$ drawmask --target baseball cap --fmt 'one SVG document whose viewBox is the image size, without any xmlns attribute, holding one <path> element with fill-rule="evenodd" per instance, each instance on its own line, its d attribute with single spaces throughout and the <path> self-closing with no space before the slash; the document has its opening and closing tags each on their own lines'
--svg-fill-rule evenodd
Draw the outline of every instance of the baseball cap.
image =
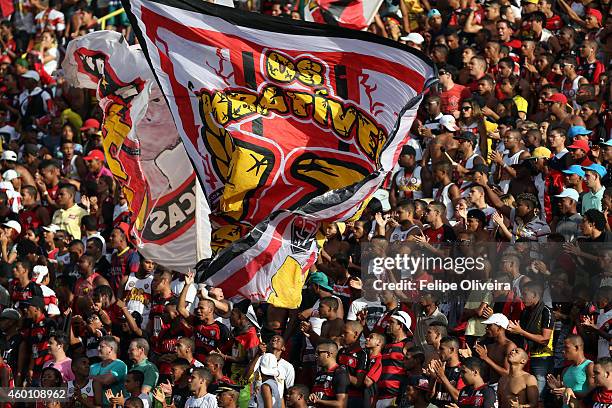
<svg viewBox="0 0 612 408">
<path fill-rule="evenodd" d="M 590 148 L 587 140 L 574 140 L 572 144 L 566 147 L 569 149 L 580 149 L 588 153 L 590 150 Z"/>
<path fill-rule="evenodd" d="M 441 14 L 439 10 L 437 9 L 432 9 L 428 12 L 427 17 L 427 18 L 431 18 L 437 16 L 441 16 Z"/>
<path fill-rule="evenodd" d="M 40 76 L 37 72 L 33 70 L 30 70 L 20 76 L 23 78 L 30 79 L 32 79 L 38 82 L 39 80 L 40 82 Z"/>
<path fill-rule="evenodd" d="M 547 99 L 546 98 L 545 102 L 554 102 L 552 103 L 558 102 L 563 104 L 567 104 L 567 98 L 564 94 L 560 93 L 556 93 L 552 95 Z"/>
<path fill-rule="evenodd" d="M 7 55 L 2 55 L 0 58 L 0 64 L 11 64 L 11 58 Z"/>
<path fill-rule="evenodd" d="M 536 4 L 536 6 L 539 2 L 539 0 L 522 0 L 527 3 Z"/>
<path fill-rule="evenodd" d="M 561 193 L 561 194 L 555 196 L 555 197 L 560 198 L 570 198 L 578 203 L 579 199 L 579 194 L 575 189 L 569 188 L 565 188 Z"/>
<path fill-rule="evenodd" d="M 489 172 L 489 168 L 484 164 L 475 164 L 469 173 L 472 174 L 478 172 L 486 174 L 490 173 Z"/>
<path fill-rule="evenodd" d="M 126 237 L 129 242 L 130 239 L 130 228 L 128 224 L 124 222 L 121 222 L 116 225 L 113 228 L 119 229 Z"/>
<path fill-rule="evenodd" d="M 440 126 L 442 126 L 449 130 L 454 132 L 455 131 L 459 130 L 459 128 L 456 124 L 456 121 L 453 115 L 444 115 L 440 118 L 439 122 Z"/>
<path fill-rule="evenodd" d="M 271 353 L 264 353 L 260 359 L 259 370 L 262 374 L 277 377 L 279 374 L 278 361 L 275 355 Z"/>
<path fill-rule="evenodd" d="M 224 393 L 222 392 L 233 391 L 240 392 L 243 387 L 239 385 L 226 383 L 227 382 L 219 382 L 217 386 L 214 390 L 213 393 L 217 395 Z"/>
<path fill-rule="evenodd" d="M 14 229 L 19 234 L 21 234 L 22 229 L 20 223 L 14 220 L 10 220 L 2 224 L 3 226 Z"/>
<path fill-rule="evenodd" d="M 86 161 L 94 160 L 95 159 L 100 161 L 104 161 L 105 159 L 104 153 L 99 150 L 95 149 L 90 151 L 88 155 L 83 158 Z"/>
<path fill-rule="evenodd" d="M 19 302 L 20 306 L 33 306 L 41 310 L 45 310 L 45 306 L 43 298 L 39 296 L 36 296 L 29 298 Z"/>
<path fill-rule="evenodd" d="M 398 321 L 410 332 L 410 328 L 412 323 L 412 320 L 410 316 L 407 312 L 401 311 L 397 311 L 390 317 Z"/>
<path fill-rule="evenodd" d="M 58 225 L 54 224 L 51 224 L 47 226 L 43 226 L 42 229 L 45 231 L 55 233 L 60 230 L 60 227 Z"/>
<path fill-rule="evenodd" d="M 476 136 L 473 132 L 464 131 L 459 134 L 454 136 L 454 139 L 461 140 L 466 140 L 474 144 L 476 144 L 477 141 Z"/>
<path fill-rule="evenodd" d="M 594 8 L 588 8 L 588 11 L 587 9 L 586 14 L 595 17 L 598 22 L 598 23 L 601 27 L 602 23 L 602 19 L 603 17 L 601 11 L 598 10 Z"/>
<path fill-rule="evenodd" d="M 572 139 L 576 136 L 581 135 L 587 135 L 592 133 L 592 131 L 590 131 L 583 126 L 571 126 L 568 131 L 568 136 L 571 140 Z"/>
<path fill-rule="evenodd" d="M 482 323 L 486 325 L 494 324 L 499 326 L 505 329 L 507 329 L 509 325 L 509 320 L 504 314 L 498 313 L 494 313 L 494 314 L 484 321 Z"/>
<path fill-rule="evenodd" d="M 531 157 L 527 158 L 530 159 L 537 159 L 541 158 L 548 159 L 551 157 L 552 153 L 548 148 L 541 146 L 534 149 L 534 150 Z"/>
<path fill-rule="evenodd" d="M 408 42 L 412 42 L 418 45 L 421 45 L 425 40 L 421 34 L 412 32 L 406 36 L 399 38 L 402 40 Z"/>
<path fill-rule="evenodd" d="M 1 160 L 9 161 L 13 161 L 16 162 L 17 160 L 17 155 L 14 151 L 8 150 L 6 150 L 2 153 Z"/>
<path fill-rule="evenodd" d="M 607 173 L 607 171 L 605 167 L 599 164 L 594 163 L 589 166 L 582 166 L 583 170 L 587 170 L 596 172 L 602 179 Z"/>
<path fill-rule="evenodd" d="M 21 315 L 18 310 L 12 308 L 8 308 L 3 310 L 0 314 L 0 319 L 16 320 L 20 320 L 21 316 Z"/>
<path fill-rule="evenodd" d="M 318 271 L 311 274 L 308 281 L 308 284 L 315 284 L 326 290 L 333 293 L 333 289 L 330 285 L 328 277 L 323 273 Z"/>
<path fill-rule="evenodd" d="M 89 118 L 84 122 L 82 128 L 81 126 L 80 131 L 85 131 L 89 129 L 93 129 L 98 130 L 100 129 L 100 123 L 97 119 Z"/>
<path fill-rule="evenodd" d="M 24 146 L 23 153 L 26 154 L 37 155 L 40 149 L 37 145 L 32 143 L 29 143 Z"/>
<path fill-rule="evenodd" d="M 9 182 L 12 180 L 20 177 L 20 174 L 16 171 L 12 169 L 8 169 L 10 170 L 5 171 L 2 175 L 3 180 Z"/>
<path fill-rule="evenodd" d="M 575 174 L 581 177 L 584 177 L 585 174 L 584 171 L 581 166 L 577 165 L 572 165 L 567 169 L 562 171 L 563 173 L 571 175 L 571 174 Z"/>
<path fill-rule="evenodd" d="M 41 284 L 44 279 L 49 273 L 48 269 L 46 266 L 42 265 L 37 265 L 33 267 L 32 274 L 33 278 L 37 284 Z"/>
<path fill-rule="evenodd" d="M 612 137 L 611 139 L 609 139 L 605 142 L 601 144 L 608 146 L 612 146 Z"/>
</svg>

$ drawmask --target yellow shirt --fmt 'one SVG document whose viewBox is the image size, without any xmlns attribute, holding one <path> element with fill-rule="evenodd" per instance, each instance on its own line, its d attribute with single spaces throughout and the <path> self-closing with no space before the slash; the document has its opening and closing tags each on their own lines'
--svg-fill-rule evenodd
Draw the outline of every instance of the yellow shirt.
<svg viewBox="0 0 612 408">
<path fill-rule="evenodd" d="M 65 230 L 72 235 L 73 238 L 78 240 L 81 239 L 81 220 L 86 214 L 87 216 L 89 212 L 76 204 L 70 208 L 65 210 L 61 209 L 56 210 L 54 214 L 53 213 L 52 223 L 58 225 L 60 229 Z"/>
</svg>

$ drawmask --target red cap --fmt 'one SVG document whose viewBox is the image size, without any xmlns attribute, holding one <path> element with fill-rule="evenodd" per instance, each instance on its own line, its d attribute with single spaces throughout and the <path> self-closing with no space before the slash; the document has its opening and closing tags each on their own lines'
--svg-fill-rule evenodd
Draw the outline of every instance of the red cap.
<svg viewBox="0 0 612 408">
<path fill-rule="evenodd" d="M 12 63 L 11 58 L 7 55 L 2 55 L 0 58 L 0 64 L 10 64 Z"/>
<path fill-rule="evenodd" d="M 588 141 L 584 140 L 574 140 L 572 144 L 567 148 L 570 149 L 580 149 L 586 152 L 587 154 L 590 150 L 589 146 Z"/>
<path fill-rule="evenodd" d="M 564 94 L 560 93 L 556 93 L 552 95 L 547 99 L 546 98 L 545 102 L 558 102 L 563 104 L 567 104 L 568 101 L 566 96 Z"/>
<path fill-rule="evenodd" d="M 80 131 L 85 131 L 94 128 L 96 131 L 100 129 L 100 123 L 97 119 L 90 118 L 85 121 L 80 129 Z"/>
<path fill-rule="evenodd" d="M 128 242 L 130 241 L 130 227 L 127 223 L 123 222 L 121 222 L 114 226 L 114 228 L 118 229 L 123 232 L 124 236 L 125 235 Z"/>
<path fill-rule="evenodd" d="M 96 159 L 102 161 L 106 160 L 105 159 L 104 153 L 101 151 L 96 149 L 91 151 L 90 151 L 88 155 L 83 158 L 86 161 L 88 161 Z"/>
<path fill-rule="evenodd" d="M 603 18 L 602 14 L 599 10 L 592 8 L 588 8 L 586 14 L 595 17 L 598 22 L 598 23 L 601 27 L 602 23 L 602 18 Z"/>
</svg>

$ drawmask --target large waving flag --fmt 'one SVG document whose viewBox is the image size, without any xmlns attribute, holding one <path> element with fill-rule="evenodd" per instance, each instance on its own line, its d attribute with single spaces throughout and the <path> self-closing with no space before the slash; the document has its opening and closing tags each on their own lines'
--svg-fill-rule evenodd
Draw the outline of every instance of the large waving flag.
<svg viewBox="0 0 612 408">
<path fill-rule="evenodd" d="M 282 307 L 297 307 L 305 274 L 317 257 L 315 235 L 323 222 L 346 220 L 356 216 L 396 163 L 424 91 L 434 82 L 435 70 L 432 62 L 421 52 L 365 32 L 246 13 L 196 0 L 125 0 L 123 4 L 165 96 L 188 154 L 195 168 L 211 209 L 213 260 L 206 268 L 204 278 L 208 283 L 222 288 L 227 297 L 240 296 Z"/>
<path fill-rule="evenodd" d="M 102 132 L 106 160 L 114 177 L 126 196 L 136 243 L 144 256 L 175 270 L 188 271 L 200 257 L 210 256 L 208 206 L 201 193 L 194 171 L 172 119 L 170 112 L 140 47 L 130 47 L 120 33 L 108 31 L 98 31 L 70 41 L 63 64 L 67 80 L 75 87 L 96 89 L 104 117 Z"/>
</svg>

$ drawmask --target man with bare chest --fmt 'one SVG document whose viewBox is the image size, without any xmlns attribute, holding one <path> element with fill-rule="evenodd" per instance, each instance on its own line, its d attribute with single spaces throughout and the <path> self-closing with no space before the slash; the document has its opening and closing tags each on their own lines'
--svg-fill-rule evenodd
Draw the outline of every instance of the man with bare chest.
<svg viewBox="0 0 612 408">
<path fill-rule="evenodd" d="M 497 384 L 501 376 L 508 375 L 510 365 L 508 359 L 509 353 L 517 347 L 513 342 L 506 337 L 506 330 L 509 324 L 508 318 L 504 315 L 500 313 L 495 313 L 482 323 L 486 325 L 486 335 L 495 342 L 484 346 L 478 343 L 475 346 L 475 350 L 478 355 L 488 366 L 485 378 L 491 385 Z"/>
<path fill-rule="evenodd" d="M 319 309 L 319 316 L 324 319 L 326 319 L 323 323 L 321 329 L 321 334 L 319 335 L 314 331 L 311 324 L 307 322 L 302 322 L 302 331 L 308 336 L 313 345 L 316 345 L 325 340 L 325 339 L 330 340 L 338 344 L 343 333 L 344 327 L 344 321 L 338 313 L 339 303 L 338 299 L 331 297 L 321 299 Z"/>
<path fill-rule="evenodd" d="M 455 155 L 459 146 L 458 142 L 454 138 L 454 133 L 459 130 L 454 117 L 451 115 L 445 115 L 441 117 L 439 122 L 442 133 L 438 134 L 429 144 L 423 156 L 422 166 L 426 168 L 430 159 L 432 164 L 447 161 L 449 160 L 444 153 L 445 152 L 449 153 L 452 158 Z"/>
<path fill-rule="evenodd" d="M 516 347 L 508 354 L 509 374 L 501 377 L 499 381 L 498 394 L 499 408 L 534 408 L 538 406 L 539 395 L 536 377 L 523 370 L 528 360 L 528 355 L 523 349 Z"/>
</svg>

